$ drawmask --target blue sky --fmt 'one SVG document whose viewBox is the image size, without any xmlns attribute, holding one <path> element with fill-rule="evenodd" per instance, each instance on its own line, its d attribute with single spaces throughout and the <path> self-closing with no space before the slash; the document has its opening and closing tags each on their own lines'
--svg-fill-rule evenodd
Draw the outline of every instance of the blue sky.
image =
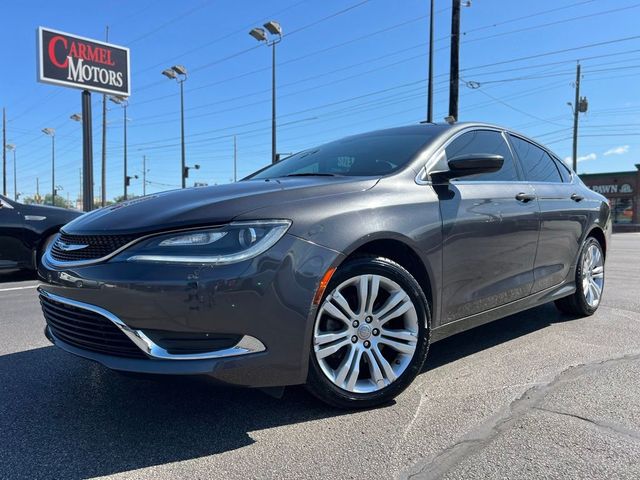
<svg viewBox="0 0 640 480">
<path fill-rule="evenodd" d="M 82 150 L 80 125 L 68 117 L 80 110 L 80 91 L 36 83 L 35 28 L 41 25 L 91 38 L 104 39 L 106 24 L 110 27 L 109 41 L 131 48 L 132 90 L 128 112 L 129 174 L 141 174 L 143 154 L 148 157 L 148 193 L 179 186 L 179 86 L 160 75 L 161 69 L 180 62 L 190 70 L 185 89 L 187 164 L 201 164 L 188 181 L 227 183 L 232 177 L 233 134 L 237 136 L 239 177 L 267 164 L 270 158 L 270 52 L 246 33 L 270 19 L 279 20 L 286 35 L 278 48 L 278 151 L 291 152 L 345 135 L 378 128 L 415 123 L 425 118 L 428 26 L 428 0 L 308 0 L 108 1 L 98 2 L 11 1 L 0 32 L 2 64 L 11 66 L 0 79 L 0 106 L 7 107 L 7 142 L 17 144 L 18 191 L 32 196 L 39 177 L 41 193 L 51 190 L 50 140 L 41 133 L 42 127 L 56 128 L 56 181 L 73 200 L 78 194 Z M 571 154 L 572 112 L 566 102 L 574 100 L 575 61 L 581 59 L 583 75 L 581 93 L 589 98 L 589 112 L 581 117 L 579 172 L 633 170 L 640 150 L 640 31 L 640 3 L 629 0 L 546 0 L 535 2 L 500 0 L 472 0 L 472 7 L 462 7 L 461 80 L 480 83 L 480 88 L 460 87 L 460 120 L 480 120 L 507 125 L 546 143 L 563 158 Z M 450 0 L 436 0 L 435 119 L 441 121 L 448 109 Z M 122 195 L 123 117 L 121 107 L 109 103 L 107 142 L 107 197 Z M 95 182 L 100 184 L 101 126 L 101 95 L 93 94 Z M 141 180 L 132 180 L 131 193 L 142 193 Z M 9 195 L 13 194 L 12 164 L 9 154 Z"/>
</svg>

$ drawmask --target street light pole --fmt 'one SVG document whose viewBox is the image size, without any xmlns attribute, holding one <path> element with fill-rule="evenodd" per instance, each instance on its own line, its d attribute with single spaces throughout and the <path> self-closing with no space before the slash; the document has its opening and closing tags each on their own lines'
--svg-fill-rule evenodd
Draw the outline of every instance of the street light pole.
<svg viewBox="0 0 640 480">
<path fill-rule="evenodd" d="M 127 108 L 128 104 L 125 100 L 123 107 L 124 134 L 124 175 L 125 179 L 124 186 L 124 200 L 127 200 L 128 173 L 127 158 Z"/>
<path fill-rule="evenodd" d="M 123 120 L 124 146 L 123 151 L 124 165 L 123 186 L 124 200 L 127 200 L 127 188 L 129 184 L 128 170 L 127 151 L 127 124 L 128 120 L 127 113 L 128 102 L 125 97 L 117 96 L 112 96 L 108 99 L 113 102 L 123 107 Z"/>
<path fill-rule="evenodd" d="M 186 177 L 184 172 L 186 167 L 185 148 L 185 141 L 184 118 L 184 90 L 183 88 L 186 77 L 183 80 L 179 81 L 180 87 L 180 98 L 181 120 L 181 165 L 183 174 L 182 175 L 182 181 L 181 185 L 183 189 L 186 187 Z"/>
<path fill-rule="evenodd" d="M 277 159 L 276 138 L 276 46 L 277 42 L 272 42 L 272 163 L 276 163 Z"/>
<path fill-rule="evenodd" d="M 52 205 L 55 206 L 56 189 L 55 188 L 55 129 L 51 128 L 44 128 L 42 131 L 45 135 L 50 136 L 52 141 L 52 200 Z"/>
<path fill-rule="evenodd" d="M 160 72 L 170 79 L 174 79 L 180 84 L 180 100 L 181 122 L 181 185 L 183 189 L 186 187 L 186 165 L 185 142 L 184 119 L 184 92 L 183 85 L 187 78 L 187 69 L 182 65 L 175 65 Z"/>
<path fill-rule="evenodd" d="M 17 185 L 17 176 L 16 155 L 16 149 L 14 146 L 13 153 L 13 165 L 14 195 L 14 200 L 16 201 L 18 200 Z"/>
<path fill-rule="evenodd" d="M 430 17 L 429 40 L 429 59 L 428 82 L 427 105 L 427 117 L 426 121 L 430 123 L 433 122 L 433 61 L 434 51 L 433 47 L 434 45 L 434 0 L 431 0 L 430 5 Z"/>
<path fill-rule="evenodd" d="M 272 163 L 277 163 L 276 122 L 276 44 L 282 40 L 282 29 L 280 25 L 277 21 L 269 21 L 263 25 L 265 28 L 257 27 L 252 29 L 249 33 L 252 37 L 261 42 L 265 42 L 266 45 L 272 47 L 272 134 Z M 268 39 L 267 35 L 267 30 L 270 35 Z"/>
</svg>

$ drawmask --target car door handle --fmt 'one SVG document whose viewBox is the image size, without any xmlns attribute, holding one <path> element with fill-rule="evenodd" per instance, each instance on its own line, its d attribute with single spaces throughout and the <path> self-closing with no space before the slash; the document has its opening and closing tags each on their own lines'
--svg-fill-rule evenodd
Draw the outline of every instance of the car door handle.
<svg viewBox="0 0 640 480">
<path fill-rule="evenodd" d="M 520 192 L 515 196 L 516 200 L 520 201 L 521 202 L 526 203 L 535 199 L 536 199 L 536 195 L 534 194 L 530 194 L 522 192 Z"/>
<path fill-rule="evenodd" d="M 583 196 L 576 193 L 573 193 L 570 198 L 574 201 L 577 202 L 578 202 L 584 199 L 584 197 Z"/>
</svg>

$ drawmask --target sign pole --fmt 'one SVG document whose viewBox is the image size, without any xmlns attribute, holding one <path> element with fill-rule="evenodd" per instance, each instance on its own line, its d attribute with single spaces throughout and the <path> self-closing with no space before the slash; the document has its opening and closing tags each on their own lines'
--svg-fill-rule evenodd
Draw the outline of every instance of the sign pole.
<svg viewBox="0 0 640 480">
<path fill-rule="evenodd" d="M 83 211 L 88 212 L 93 209 L 93 160 L 92 137 L 92 123 L 91 100 L 91 93 L 87 90 L 83 90 L 81 94 L 82 102 L 82 121 L 83 143 Z"/>
</svg>

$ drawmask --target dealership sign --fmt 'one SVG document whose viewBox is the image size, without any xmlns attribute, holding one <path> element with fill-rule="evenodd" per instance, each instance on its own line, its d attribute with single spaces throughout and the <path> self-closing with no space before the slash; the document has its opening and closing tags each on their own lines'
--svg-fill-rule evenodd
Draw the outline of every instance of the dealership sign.
<svg viewBox="0 0 640 480">
<path fill-rule="evenodd" d="M 602 194 L 615 194 L 622 193 L 620 194 L 629 193 L 633 193 L 632 185 L 626 183 L 621 185 L 616 184 L 594 185 L 590 186 L 591 189 L 596 192 Z"/>
<path fill-rule="evenodd" d="M 121 96 L 130 96 L 130 53 L 128 48 L 122 47 L 45 28 L 39 27 L 37 32 L 38 56 L 38 80 L 42 82 Z"/>
</svg>

